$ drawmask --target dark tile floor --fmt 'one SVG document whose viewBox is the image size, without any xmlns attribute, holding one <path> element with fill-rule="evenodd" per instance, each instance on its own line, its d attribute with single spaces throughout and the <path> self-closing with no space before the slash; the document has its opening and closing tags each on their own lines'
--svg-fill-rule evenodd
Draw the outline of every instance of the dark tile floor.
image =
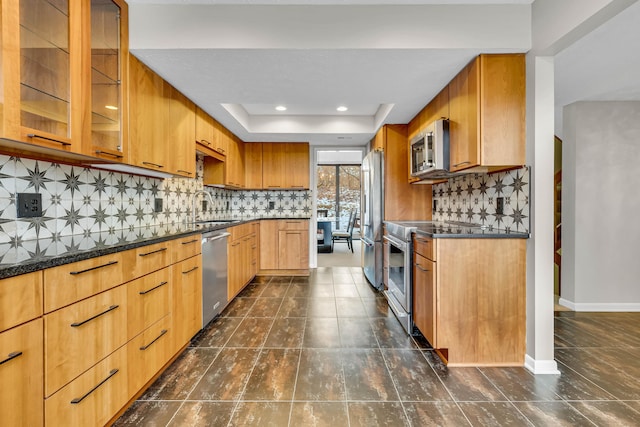
<svg viewBox="0 0 640 427">
<path fill-rule="evenodd" d="M 213 322 L 193 340 L 190 346 L 178 359 L 117 422 L 117 426 L 421 426 L 489 426 L 512 425 L 559 426 L 639 426 L 640 420 L 640 313 L 584 313 L 558 312 L 556 319 L 556 356 L 562 376 L 535 376 L 523 368 L 447 368 L 424 343 L 408 337 L 388 309 L 385 300 L 369 286 L 357 267 L 331 267 L 315 269 L 309 278 L 258 278 Z"/>
</svg>

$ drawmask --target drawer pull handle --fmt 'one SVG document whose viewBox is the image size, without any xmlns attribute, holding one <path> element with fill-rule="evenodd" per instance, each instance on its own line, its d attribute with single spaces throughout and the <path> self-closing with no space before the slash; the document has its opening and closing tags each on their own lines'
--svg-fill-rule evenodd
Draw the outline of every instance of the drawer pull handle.
<svg viewBox="0 0 640 427">
<path fill-rule="evenodd" d="M 76 322 L 71 324 L 70 326 L 73 327 L 78 327 L 105 314 L 106 314 L 118 308 L 120 306 L 118 305 L 112 305 L 106 310 L 93 316 L 90 318 L 80 322 Z"/>
<path fill-rule="evenodd" d="M 178 173 L 182 173 L 186 174 L 191 175 L 194 173 L 192 172 L 180 169 L 177 170 Z"/>
<path fill-rule="evenodd" d="M 96 149 L 95 154 L 100 155 L 106 155 L 111 156 L 115 158 L 123 158 L 123 155 L 113 153 L 101 150 L 97 150 Z"/>
<path fill-rule="evenodd" d="M 453 167 L 457 167 L 465 164 L 469 164 L 472 162 L 468 161 L 464 161 L 453 165 Z"/>
<path fill-rule="evenodd" d="M 190 241 L 184 242 L 180 243 L 183 245 L 199 242 L 199 239 L 195 239 Z"/>
<path fill-rule="evenodd" d="M 186 271 L 183 271 L 182 274 L 187 274 L 192 272 L 198 269 L 198 266 L 196 266 L 191 269 Z"/>
<path fill-rule="evenodd" d="M 163 248 L 153 251 L 147 253 L 139 254 L 139 256 L 143 257 L 157 253 L 162 252 L 167 250 L 167 248 Z"/>
<path fill-rule="evenodd" d="M 417 268 L 424 272 L 428 272 L 429 271 L 428 269 L 424 269 L 420 264 L 415 264 Z"/>
<path fill-rule="evenodd" d="M 162 165 L 150 162 L 143 161 L 142 164 L 145 165 L 152 166 L 158 168 L 163 168 L 164 166 Z"/>
<path fill-rule="evenodd" d="M 118 261 L 111 261 L 105 264 L 89 268 L 84 270 L 78 271 L 73 271 L 68 274 L 72 275 L 77 275 L 91 271 L 105 267 L 113 265 L 118 263 Z"/>
<path fill-rule="evenodd" d="M 144 291 L 140 291 L 139 293 L 140 295 L 144 295 L 153 291 L 154 290 L 159 288 L 167 284 L 168 283 L 167 281 L 163 281 L 158 285 L 154 287 Z"/>
<path fill-rule="evenodd" d="M 29 138 L 35 138 L 39 139 L 46 140 L 58 143 L 64 146 L 68 146 L 72 145 L 72 144 L 68 142 L 62 141 L 52 138 L 47 137 L 32 133 L 30 133 L 26 135 Z"/>
<path fill-rule="evenodd" d="M 78 404 L 101 386 L 111 378 L 117 373 L 119 372 L 119 369 L 114 369 L 112 370 L 111 370 L 108 376 L 98 384 L 82 396 L 78 398 L 75 398 L 69 403 L 74 404 Z"/>
<path fill-rule="evenodd" d="M 158 340 L 169 331 L 165 329 L 163 330 L 162 330 L 160 334 L 148 344 L 141 347 L 139 349 L 142 351 L 146 350 L 148 348 Z"/>
<path fill-rule="evenodd" d="M 15 352 L 9 353 L 7 358 L 1 361 L 0 360 L 0 365 L 1 365 L 10 361 L 22 355 L 24 353 L 21 351 L 17 351 L 19 352 Z"/>
<path fill-rule="evenodd" d="M 201 139 L 200 143 L 201 141 L 201 143 L 205 143 L 206 145 L 211 146 L 211 143 L 205 139 Z"/>
</svg>

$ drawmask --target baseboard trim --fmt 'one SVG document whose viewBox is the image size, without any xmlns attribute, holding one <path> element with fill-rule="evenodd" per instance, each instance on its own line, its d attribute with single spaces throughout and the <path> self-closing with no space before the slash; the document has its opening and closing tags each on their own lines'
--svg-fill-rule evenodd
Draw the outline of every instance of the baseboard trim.
<svg viewBox="0 0 640 427">
<path fill-rule="evenodd" d="M 557 367 L 557 362 L 554 360 L 536 360 L 529 356 L 530 355 L 525 355 L 525 368 L 531 372 L 536 375 L 559 375 L 560 373 Z"/>
<path fill-rule="evenodd" d="M 557 302 L 561 305 L 577 312 L 640 312 L 640 303 L 575 303 L 562 298 Z"/>
</svg>

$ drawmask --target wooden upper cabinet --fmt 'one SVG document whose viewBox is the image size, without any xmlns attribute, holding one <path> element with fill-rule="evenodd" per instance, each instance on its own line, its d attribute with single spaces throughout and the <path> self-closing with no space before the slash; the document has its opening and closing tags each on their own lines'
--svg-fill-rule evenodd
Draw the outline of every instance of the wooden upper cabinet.
<svg viewBox="0 0 640 427">
<path fill-rule="evenodd" d="M 305 143 L 263 143 L 263 188 L 268 189 L 309 189 L 309 146 Z"/>
<path fill-rule="evenodd" d="M 218 122 L 212 118 L 213 134 L 213 138 L 214 150 L 215 150 L 224 155 L 228 155 L 229 146 L 231 143 L 231 133 Z"/>
<path fill-rule="evenodd" d="M 384 132 L 384 162 L 385 166 L 384 181 L 384 220 L 423 220 L 432 216 L 432 196 L 431 187 L 427 185 L 411 185 L 407 180 L 408 160 L 407 125 L 386 125 L 379 132 Z"/>
<path fill-rule="evenodd" d="M 82 2 L 63 0 L 54 3 L 42 0 L 38 1 L 5 1 L 1 2 L 2 24 L 2 107 L 3 137 L 51 148 L 74 152 L 80 152 L 81 124 L 72 127 L 72 116 L 81 110 L 82 88 L 79 77 L 81 60 L 82 40 L 77 34 L 82 34 Z"/>
<path fill-rule="evenodd" d="M 525 164 L 525 63 L 523 54 L 492 54 L 481 55 L 465 67 L 449 84 L 449 106 L 451 153 L 451 170 L 456 171 L 481 166 L 496 170 L 505 167 Z"/>
<path fill-rule="evenodd" d="M 277 189 L 286 187 L 285 180 L 286 182 L 286 144 L 282 143 L 263 143 L 263 187 L 267 189 Z"/>
<path fill-rule="evenodd" d="M 450 141 L 450 170 L 456 171 L 480 165 L 479 151 L 479 129 L 480 65 L 478 60 L 474 60 L 463 69 L 449 84 Z"/>
<path fill-rule="evenodd" d="M 262 149 L 264 144 L 257 142 L 253 142 L 251 143 L 245 143 L 244 146 L 245 151 L 244 155 L 245 159 L 245 186 L 249 189 L 262 189 L 263 160 Z"/>
<path fill-rule="evenodd" d="M 165 97 L 168 108 L 165 109 L 167 116 L 166 122 L 168 127 L 165 149 L 167 156 L 168 171 L 173 174 L 194 178 L 196 166 L 195 163 L 195 130 L 196 116 L 195 104 L 172 86 L 165 82 Z"/>
<path fill-rule="evenodd" d="M 214 138 L 213 119 L 204 111 L 198 107 L 196 107 L 195 126 L 195 141 L 211 149 L 215 149 Z"/>
<path fill-rule="evenodd" d="M 237 188 L 245 188 L 244 148 L 244 142 L 225 129 L 227 135 L 228 147 L 227 157 L 225 164 L 227 170 L 226 175 L 226 185 L 227 185 Z"/>
<path fill-rule="evenodd" d="M 371 150 L 374 151 L 383 151 L 384 149 L 385 133 L 385 129 L 383 126 L 376 134 L 372 140 L 371 141 Z"/>
<path fill-rule="evenodd" d="M 112 161 L 125 161 L 127 144 L 127 90 L 128 14 L 126 2 L 119 0 L 68 1 L 22 0 L 2 2 L 2 49 L 0 53 L 3 65 L 1 71 L 2 87 L 0 120 L 2 124 L 1 137 L 57 150 L 60 154 L 51 154 L 35 148 L 30 154 L 47 158 L 65 158 L 65 152 L 74 153 L 67 158 L 74 159 L 76 153 Z M 19 147 L 20 152 L 30 152 L 28 147 Z"/>
<path fill-rule="evenodd" d="M 130 158 L 129 163 L 151 169 L 168 172 L 164 144 L 166 136 L 165 121 L 164 85 L 163 79 L 144 64 L 132 55 L 129 55 L 129 63 L 130 85 L 129 89 L 130 115 L 130 131 L 129 135 L 130 143 Z"/>
<path fill-rule="evenodd" d="M 91 142 L 89 148 L 83 150 L 87 154 L 111 160 L 125 161 L 128 147 L 128 69 L 127 65 L 128 49 L 128 7 L 124 0 L 90 0 L 90 34 L 87 38 L 90 42 L 90 50 L 84 49 L 90 57 L 90 103 L 83 113 L 90 114 L 89 138 L 82 139 Z"/>
<path fill-rule="evenodd" d="M 299 189 L 309 189 L 310 186 L 309 167 L 310 156 L 309 151 L 309 145 L 306 143 L 289 143 L 286 148 L 286 153 L 289 171 L 285 171 L 285 176 L 289 177 L 289 181 L 286 183 L 288 188 Z"/>
</svg>

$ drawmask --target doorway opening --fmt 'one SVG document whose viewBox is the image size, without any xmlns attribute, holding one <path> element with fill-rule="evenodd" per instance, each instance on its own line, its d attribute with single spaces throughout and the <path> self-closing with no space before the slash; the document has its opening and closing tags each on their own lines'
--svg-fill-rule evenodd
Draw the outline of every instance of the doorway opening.
<svg viewBox="0 0 640 427">
<path fill-rule="evenodd" d="M 359 223 L 360 197 L 360 170 L 363 152 L 359 149 L 338 149 L 334 150 L 318 150 L 317 155 L 317 163 L 315 176 L 316 188 L 317 253 L 318 267 L 333 266 L 360 267 L 360 227 Z"/>
</svg>

